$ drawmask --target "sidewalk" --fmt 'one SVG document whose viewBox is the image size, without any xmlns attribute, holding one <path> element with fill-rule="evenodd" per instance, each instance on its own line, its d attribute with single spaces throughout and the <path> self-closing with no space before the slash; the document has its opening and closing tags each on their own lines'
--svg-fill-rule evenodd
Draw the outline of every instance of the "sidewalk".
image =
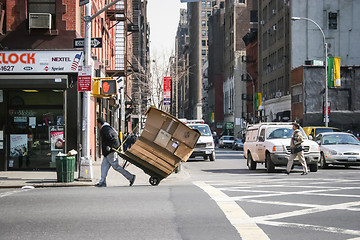
<svg viewBox="0 0 360 240">
<path fill-rule="evenodd" d="M 45 187 L 86 187 L 93 186 L 100 179 L 101 171 L 101 162 L 94 162 L 92 168 L 93 166 L 93 179 L 90 181 L 77 181 L 78 176 L 78 172 L 74 172 L 74 182 L 66 183 L 61 182 L 57 182 L 57 175 L 55 170 L 53 171 L 0 171 L 0 188 L 21 188 L 25 186 L 31 186 L 36 188 Z M 107 179 L 107 186 L 128 186 L 129 182 L 126 178 L 111 168 L 110 168 Z M 125 168 L 133 174 L 136 174 L 136 180 L 133 186 L 140 185 L 146 185 L 151 186 L 149 182 L 149 175 L 145 174 L 141 169 L 133 165 L 130 165 Z M 187 172 L 181 171 L 176 174 L 174 173 L 169 176 L 161 181 L 160 184 L 165 182 L 183 179 L 186 179 L 188 176 Z M 122 165 L 122 161 L 118 162 Z"/>
</svg>

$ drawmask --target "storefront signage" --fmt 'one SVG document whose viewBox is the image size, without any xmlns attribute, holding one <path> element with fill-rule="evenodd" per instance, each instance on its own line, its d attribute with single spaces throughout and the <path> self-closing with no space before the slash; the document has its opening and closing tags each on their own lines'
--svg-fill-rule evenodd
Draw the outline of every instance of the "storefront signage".
<svg viewBox="0 0 360 240">
<path fill-rule="evenodd" d="M 41 73 L 68 72 L 78 72 L 78 66 L 81 65 L 82 55 L 82 51 L 0 51 L 0 73 L 17 73 L 32 72 L 36 73 L 43 72 Z"/>
</svg>

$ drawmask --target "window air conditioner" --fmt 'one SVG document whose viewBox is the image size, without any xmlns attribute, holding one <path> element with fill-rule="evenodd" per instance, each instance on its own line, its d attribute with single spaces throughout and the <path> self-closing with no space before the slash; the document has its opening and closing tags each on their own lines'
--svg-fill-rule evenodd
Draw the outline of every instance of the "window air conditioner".
<svg viewBox="0 0 360 240">
<path fill-rule="evenodd" d="M 29 13 L 29 29 L 34 29 L 38 28 L 51 29 L 51 17 L 52 17 L 50 13 Z"/>
</svg>

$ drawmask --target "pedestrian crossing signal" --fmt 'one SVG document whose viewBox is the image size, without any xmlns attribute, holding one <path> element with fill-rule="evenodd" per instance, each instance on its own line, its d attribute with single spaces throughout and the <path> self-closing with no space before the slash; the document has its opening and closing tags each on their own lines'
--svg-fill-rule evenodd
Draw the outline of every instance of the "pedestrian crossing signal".
<svg viewBox="0 0 360 240">
<path fill-rule="evenodd" d="M 117 81 L 115 80 L 104 80 L 100 81 L 102 82 L 101 94 L 104 95 L 116 95 L 117 93 Z"/>
</svg>

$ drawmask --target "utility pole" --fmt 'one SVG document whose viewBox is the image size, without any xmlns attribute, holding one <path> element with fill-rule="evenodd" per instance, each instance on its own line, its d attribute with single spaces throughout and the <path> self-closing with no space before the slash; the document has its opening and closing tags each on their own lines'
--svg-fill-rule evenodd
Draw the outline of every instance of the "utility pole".
<svg viewBox="0 0 360 240">
<path fill-rule="evenodd" d="M 79 179 L 87 180 L 91 180 L 93 178 L 92 163 L 92 159 L 90 153 L 90 92 L 83 92 L 83 96 L 82 129 L 82 156 L 80 162 Z M 85 15 L 84 19 L 85 23 L 84 36 L 84 65 L 89 67 L 91 59 L 91 24 L 92 20 L 109 8 L 121 0 L 115 0 L 107 5 L 95 14 L 91 16 L 91 1 L 85 5 Z"/>
</svg>

